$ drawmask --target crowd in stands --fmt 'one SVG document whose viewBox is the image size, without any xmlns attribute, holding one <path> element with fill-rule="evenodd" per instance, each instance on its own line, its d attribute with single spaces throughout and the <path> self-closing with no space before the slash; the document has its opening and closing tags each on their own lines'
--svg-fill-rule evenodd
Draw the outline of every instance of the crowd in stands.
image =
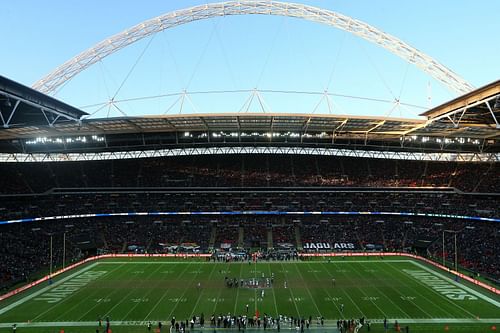
<svg viewBox="0 0 500 333">
<path fill-rule="evenodd" d="M 242 223 L 243 231 L 245 236 L 244 241 L 245 247 L 250 248 L 266 248 L 268 244 L 267 234 L 269 230 L 269 226 L 267 223 L 261 224 L 263 223 L 258 223 L 259 219 L 250 217 L 250 218 L 244 220 L 250 221 L 247 223 Z"/>
<path fill-rule="evenodd" d="M 47 163 L 0 163 L 0 221 L 35 217 L 105 213 L 150 212 L 206 212 L 265 211 L 298 212 L 316 211 L 343 212 L 384 212 L 499 217 L 500 186 L 498 182 L 499 164 L 474 164 L 349 158 L 345 157 L 261 155 L 219 156 L 215 155 L 168 158 L 83 162 Z M 177 216 L 159 215 L 83 218 L 0 225 L 0 288 L 8 288 L 17 283 L 28 281 L 49 270 L 51 237 L 53 245 L 53 269 L 60 268 L 65 256 L 65 264 L 95 253 L 140 251 L 150 253 L 176 252 L 183 248 L 200 248 L 202 252 L 225 244 L 244 249 L 262 249 L 261 255 L 280 258 L 280 252 L 271 249 L 288 243 L 299 249 L 316 251 L 318 247 L 305 249 L 304 245 L 328 242 L 340 245 L 327 250 L 385 250 L 407 251 L 424 248 L 426 253 L 436 258 L 442 256 L 442 230 L 455 231 L 460 245 L 459 260 L 461 266 L 499 279 L 500 248 L 498 223 L 447 218 L 379 215 L 358 216 L 252 215 L 191 215 Z M 445 260 L 454 260 L 454 240 L 451 233 L 445 232 Z M 63 238 L 67 244 L 63 252 Z"/>
<path fill-rule="evenodd" d="M 296 239 L 295 229 L 295 225 L 287 223 L 286 219 L 283 220 L 286 220 L 281 223 L 274 225 L 272 229 L 273 243 L 274 245 L 283 244 L 294 243 Z"/>
<path fill-rule="evenodd" d="M 220 191 L 216 193 L 203 190 L 151 192 L 144 191 L 139 193 L 115 192 L 57 192 L 41 195 L 6 196 L 0 197 L 0 220 L 6 220 L 33 217 L 96 213 L 153 212 L 252 211 L 262 210 L 267 211 L 357 211 L 380 212 L 404 212 L 428 214 L 463 215 L 470 216 L 499 217 L 499 195 L 466 194 L 449 191 L 347 191 L 340 190 L 314 191 L 305 189 L 292 191 L 267 191 L 257 192 L 250 190 L 245 191 L 235 190 Z M 256 235 L 261 240 L 267 240 L 264 233 L 264 238 Z"/>
<path fill-rule="evenodd" d="M 102 217 L 90 219 L 85 218 L 13 224 L 0 226 L 0 243 L 0 288 L 8 288 L 14 284 L 33 280 L 37 274 L 48 273 L 50 265 L 50 238 L 53 243 L 53 270 L 61 268 L 63 261 L 63 239 L 66 239 L 65 254 L 66 264 L 97 253 L 128 253 L 131 245 L 142 247 L 145 253 L 165 253 L 174 251 L 168 245 L 188 243 L 198 245 L 201 252 L 207 252 L 212 248 L 217 248 L 224 242 L 237 240 L 242 225 L 244 244 L 255 245 L 253 230 L 265 230 L 271 232 L 274 240 L 283 239 L 299 250 L 324 252 L 329 251 L 371 251 L 375 250 L 402 251 L 418 251 L 422 254 L 431 256 L 440 262 L 442 254 L 442 235 L 444 230 L 456 230 L 458 239 L 458 261 L 461 266 L 496 279 L 500 278 L 500 269 L 497 264 L 500 260 L 500 233 L 496 222 L 461 220 L 449 218 L 409 217 L 401 216 L 339 216 L 321 217 L 313 216 L 291 217 L 268 216 L 252 217 L 250 223 L 240 216 L 236 221 L 230 217 L 209 217 L 205 216 L 175 217 Z M 285 259 L 291 249 L 283 249 L 276 243 L 273 248 L 267 248 L 268 243 L 262 242 L 260 249 L 262 259 Z M 453 234 L 445 232 L 445 259 L 452 262 L 455 254 Z M 331 243 L 330 249 L 306 249 L 306 243 Z M 300 231 L 297 236 L 295 228 Z"/>
<path fill-rule="evenodd" d="M 455 221 L 454 223 L 446 226 L 445 239 L 445 246 L 444 259 L 451 265 L 455 259 L 455 232 L 457 237 L 458 257 L 458 263 L 459 265 L 475 272 L 481 272 L 491 276 L 498 280 L 500 277 L 500 268 L 498 264 L 500 261 L 500 228 L 496 225 L 491 225 L 480 223 L 472 223 L 464 221 Z M 430 254 L 435 258 L 443 258 L 442 247 L 442 241 L 437 242 L 433 242 L 429 249 Z M 441 236 L 442 232 L 438 228 L 436 236 Z M 428 232 L 428 228 L 424 231 Z"/>
<path fill-rule="evenodd" d="M 457 233 L 458 255 L 458 264 L 463 267 L 475 272 L 480 272 L 496 279 L 500 278 L 500 268 L 498 264 L 500 260 L 500 229 L 496 222 L 473 221 L 449 218 L 441 218 L 390 216 L 343 216 L 345 217 L 326 218 L 312 222 L 302 221 L 301 228 L 302 244 L 327 242 L 345 244 L 354 243 L 354 250 L 368 251 L 374 249 L 384 249 L 388 251 L 410 251 L 419 250 L 420 254 L 426 254 L 441 262 L 443 254 L 443 231 L 445 238 L 445 259 L 451 265 L 454 261 L 455 252 L 453 231 Z M 341 246 L 337 249 L 333 245 L 331 250 L 342 250 Z M 334 238 L 328 239 L 325 235 L 330 235 Z"/>
<path fill-rule="evenodd" d="M 225 223 L 221 223 L 218 225 L 215 244 L 222 245 L 220 244 L 225 244 L 225 247 L 237 247 L 239 242 L 239 224 L 236 219 Z"/>
<path fill-rule="evenodd" d="M 146 253 L 165 253 L 173 251 L 165 245 L 195 244 L 207 251 L 212 227 L 208 219 L 203 218 L 194 223 L 189 220 L 178 218 L 124 217 L 102 218 L 95 219 L 58 220 L 28 223 L 18 223 L 0 226 L 0 258 L 0 289 L 16 283 L 25 282 L 35 279 L 34 274 L 40 273 L 47 274 L 50 268 L 50 243 L 52 238 L 53 259 L 52 263 L 54 271 L 62 267 L 63 263 L 63 251 L 65 256 L 65 265 L 88 256 L 103 253 L 120 253 L 135 252 L 129 250 L 129 246 L 144 248 Z"/>
<path fill-rule="evenodd" d="M 498 192 L 497 176 L 500 172 L 499 163 L 474 163 L 413 161 L 320 156 L 264 155 L 213 155 L 211 156 L 199 156 L 76 162 L 44 163 L 8 163 L 0 164 L 0 192 L 5 193 L 40 193 L 56 187 L 84 188 L 95 187 L 273 187 L 306 186 L 411 187 L 423 186 L 455 187 L 465 192 Z"/>
</svg>

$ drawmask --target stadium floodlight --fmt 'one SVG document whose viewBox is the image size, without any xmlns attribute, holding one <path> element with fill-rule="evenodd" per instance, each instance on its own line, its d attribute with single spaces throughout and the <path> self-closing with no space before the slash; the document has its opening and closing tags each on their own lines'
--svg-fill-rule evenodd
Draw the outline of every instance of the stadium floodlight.
<svg viewBox="0 0 500 333">
<path fill-rule="evenodd" d="M 33 139 L 24 141 L 27 145 L 42 144 L 56 144 L 73 143 L 102 142 L 106 139 L 103 136 L 93 135 L 90 137 L 83 136 L 73 137 L 65 137 L 67 138 L 59 137 L 37 137 Z"/>
</svg>

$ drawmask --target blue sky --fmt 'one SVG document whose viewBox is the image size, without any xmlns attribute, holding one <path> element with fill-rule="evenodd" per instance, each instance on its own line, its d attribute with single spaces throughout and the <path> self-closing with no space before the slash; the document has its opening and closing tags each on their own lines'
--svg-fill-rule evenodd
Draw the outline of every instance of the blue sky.
<svg viewBox="0 0 500 333">
<path fill-rule="evenodd" d="M 239 16 L 216 18 L 192 23 L 165 31 L 136 43 L 82 72 L 57 93 L 57 97 L 90 113 L 95 112 L 94 117 L 170 113 L 263 111 L 256 96 L 252 101 L 252 93 L 234 91 L 258 89 L 266 111 L 282 112 L 358 114 L 415 117 L 429 106 L 438 104 L 457 96 L 432 78 L 383 49 L 338 29 L 292 18 L 261 16 Z M 150 18 L 175 10 L 206 3 L 206 1 L 143 1 L 107 0 L 65 1 L 3 0 L 0 24 L 4 43 L 0 53 L 0 74 L 29 86 L 67 60 L 104 39 Z M 344 0 L 340 1 L 301 1 L 302 3 L 335 11 L 363 21 L 399 38 L 436 59 L 477 87 L 498 79 L 500 75 L 498 36 L 500 32 L 500 1 L 430 0 L 408 1 L 386 0 L 371 1 Z M 93 104 L 106 103 L 113 95 L 117 101 L 134 98 L 139 101 L 117 102 L 115 106 L 84 107 Z M 190 94 L 183 99 L 178 93 L 184 92 L 227 91 L 223 94 Z M 392 102 L 395 98 L 421 108 L 395 106 Z M 321 94 L 325 89 L 332 94 L 327 101 Z M 141 97 L 171 95 L 167 97 L 141 100 Z M 293 94 L 270 92 L 279 90 L 301 92 Z M 373 102 L 365 99 L 383 100 L 387 102 Z"/>
</svg>

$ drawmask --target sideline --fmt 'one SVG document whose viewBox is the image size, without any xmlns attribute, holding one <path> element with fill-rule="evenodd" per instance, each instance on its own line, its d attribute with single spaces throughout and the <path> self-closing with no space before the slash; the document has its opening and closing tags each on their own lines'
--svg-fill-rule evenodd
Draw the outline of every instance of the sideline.
<svg viewBox="0 0 500 333">
<path fill-rule="evenodd" d="M 483 318 L 479 319 L 465 318 L 428 318 L 424 319 L 398 318 L 388 318 L 387 321 L 392 324 L 396 319 L 401 324 L 448 324 L 463 323 L 478 324 L 482 323 L 489 324 L 500 324 L 500 318 Z M 84 321 L 80 322 L 41 322 L 21 323 L 0 323 L 0 328 L 9 328 L 16 324 L 17 327 L 81 327 L 98 326 L 97 322 L 93 321 L 92 322 Z M 110 323 L 111 327 L 116 326 L 142 326 L 146 327 L 149 321 L 111 321 Z M 336 328 L 336 325 L 334 321 L 326 321 L 325 326 L 312 326 L 309 330 L 317 330 L 319 329 L 328 330 Z M 213 332 L 214 328 L 208 326 L 204 328 L 196 328 L 200 331 L 209 331 Z M 384 319 L 369 319 L 372 324 L 382 323 Z M 253 328 L 247 328 L 246 330 L 264 331 L 263 329 Z M 216 330 L 231 331 L 232 329 L 215 328 Z M 151 320 L 151 323 L 156 324 L 158 321 Z"/>
</svg>

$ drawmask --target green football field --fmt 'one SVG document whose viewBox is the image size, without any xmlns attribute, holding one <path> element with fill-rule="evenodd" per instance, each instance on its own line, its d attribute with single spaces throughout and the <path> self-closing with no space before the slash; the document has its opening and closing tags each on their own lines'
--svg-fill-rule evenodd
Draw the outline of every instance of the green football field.
<svg viewBox="0 0 500 333">
<path fill-rule="evenodd" d="M 11 332 L 13 323 L 17 324 L 17 332 L 58 332 L 62 327 L 67 332 L 96 332 L 98 318 L 110 317 L 112 332 L 147 332 L 146 323 L 151 320 L 156 328 L 159 320 L 165 324 L 163 332 L 174 315 L 178 321 L 205 314 L 205 331 L 214 331 L 210 326 L 210 315 L 228 314 L 243 315 L 254 315 L 257 309 L 260 315 L 314 318 L 310 330 L 317 332 L 336 332 L 336 319 L 364 318 L 372 322 L 371 332 L 384 332 L 381 322 L 386 317 L 391 327 L 396 319 L 403 328 L 408 325 L 411 332 L 490 332 L 500 324 L 500 296 L 461 281 L 455 282 L 448 273 L 437 270 L 421 262 L 405 258 L 392 257 L 388 258 L 355 258 L 293 262 L 225 263 L 209 263 L 195 259 L 133 258 L 106 259 L 89 263 L 56 278 L 52 285 L 44 284 L 0 303 L 0 332 Z M 237 280 L 243 287 L 227 287 L 225 278 Z M 325 317 L 325 327 L 316 324 L 316 317 Z M 287 323 L 282 322 L 281 330 L 296 330 Z M 194 331 L 202 331 L 197 324 Z M 359 332 L 367 332 L 366 325 Z"/>
</svg>

